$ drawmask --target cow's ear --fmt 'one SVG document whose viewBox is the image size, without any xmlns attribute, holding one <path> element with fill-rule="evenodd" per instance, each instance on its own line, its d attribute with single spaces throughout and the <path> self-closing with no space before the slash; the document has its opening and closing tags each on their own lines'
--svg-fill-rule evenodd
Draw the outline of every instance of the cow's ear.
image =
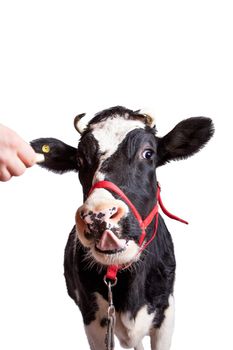
<svg viewBox="0 0 233 350">
<path fill-rule="evenodd" d="M 39 165 L 52 171 L 58 173 L 63 173 L 69 171 L 78 171 L 78 165 L 76 156 L 77 154 L 77 149 L 73 147 L 68 145 L 61 141 L 53 138 L 42 138 L 31 141 L 31 145 L 35 152 L 39 153 L 44 155 L 44 161 L 40 162 Z"/>
<path fill-rule="evenodd" d="M 204 117 L 194 117 L 182 121 L 178 124 L 168 134 L 161 138 L 158 138 L 158 146 L 157 150 L 158 158 L 157 166 L 162 165 L 169 161 L 174 160 L 184 159 L 194 154 L 200 150 L 207 143 L 214 133 L 214 126 L 212 120 L 208 118 Z"/>
</svg>

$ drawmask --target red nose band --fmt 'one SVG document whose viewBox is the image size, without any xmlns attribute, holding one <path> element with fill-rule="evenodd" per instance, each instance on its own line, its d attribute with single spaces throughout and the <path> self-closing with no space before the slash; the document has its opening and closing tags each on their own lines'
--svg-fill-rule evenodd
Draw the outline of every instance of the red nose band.
<svg viewBox="0 0 233 350">
<path fill-rule="evenodd" d="M 96 189 L 104 188 L 113 192 L 117 194 L 128 206 L 131 210 L 137 220 L 142 231 L 141 235 L 138 242 L 141 248 L 137 254 L 138 255 L 141 251 L 145 249 L 155 237 L 157 232 L 158 224 L 158 204 L 160 206 L 165 215 L 166 215 L 172 219 L 179 221 L 183 223 L 188 224 L 188 222 L 172 214 L 165 208 L 160 196 L 161 189 L 159 183 L 157 185 L 156 199 L 156 203 L 154 207 L 147 217 L 143 220 L 140 214 L 136 208 L 133 204 L 120 188 L 113 183 L 108 181 L 100 181 L 94 184 L 90 190 L 89 195 Z M 105 278 L 112 280 L 116 280 L 116 276 L 119 269 L 123 269 L 123 267 L 118 266 L 114 265 L 110 265 L 107 270 Z M 155 217 L 155 225 L 154 232 L 151 238 L 143 245 L 146 235 L 146 229 L 150 224 Z"/>
<path fill-rule="evenodd" d="M 142 233 L 139 239 L 139 245 L 141 246 L 145 238 L 146 233 L 145 231 L 146 229 L 152 221 L 158 212 L 158 205 L 156 200 L 156 204 L 153 209 L 150 213 L 146 218 L 144 221 L 136 208 L 133 204 L 120 188 L 113 183 L 108 181 L 101 181 L 94 184 L 89 193 L 89 196 L 95 189 L 99 188 L 103 188 L 114 192 L 126 203 L 131 210 L 137 220 L 142 231 Z M 157 195 L 157 200 L 158 198 L 159 188 L 158 186 Z"/>
</svg>

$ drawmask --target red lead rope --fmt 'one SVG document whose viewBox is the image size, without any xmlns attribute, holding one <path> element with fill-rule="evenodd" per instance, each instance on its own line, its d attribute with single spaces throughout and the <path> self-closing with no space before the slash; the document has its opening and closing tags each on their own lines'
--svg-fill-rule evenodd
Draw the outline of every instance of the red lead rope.
<svg viewBox="0 0 233 350">
<path fill-rule="evenodd" d="M 137 255 L 145 249 L 151 242 L 155 237 L 157 233 L 158 225 L 158 205 L 160 206 L 165 215 L 172 219 L 179 221 L 183 223 L 188 224 L 188 222 L 172 214 L 165 208 L 161 199 L 161 194 L 160 196 L 161 188 L 158 182 L 157 188 L 156 199 L 156 204 L 148 216 L 143 220 L 137 209 L 129 199 L 120 188 L 113 183 L 108 181 L 101 181 L 94 184 L 89 193 L 89 196 L 96 188 L 103 188 L 114 192 L 121 197 L 124 201 L 130 208 L 138 222 L 142 231 L 141 235 L 139 239 L 139 246 L 141 247 Z M 108 266 L 106 276 L 105 274 L 105 279 L 109 279 L 115 281 L 116 281 L 117 271 L 125 269 L 131 265 L 131 263 L 126 266 L 112 265 Z M 154 232 L 150 240 L 143 245 L 146 235 L 146 229 L 150 224 L 155 217 L 155 223 Z"/>
</svg>

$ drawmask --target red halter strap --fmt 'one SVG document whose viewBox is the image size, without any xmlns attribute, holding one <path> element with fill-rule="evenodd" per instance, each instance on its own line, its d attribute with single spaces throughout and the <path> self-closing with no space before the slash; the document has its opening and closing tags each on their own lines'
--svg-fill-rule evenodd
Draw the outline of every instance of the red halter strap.
<svg viewBox="0 0 233 350">
<path fill-rule="evenodd" d="M 89 196 L 93 190 L 97 188 L 102 188 L 110 190 L 114 192 L 122 198 L 123 200 L 130 208 L 138 222 L 143 232 L 139 240 L 139 245 L 141 246 L 145 237 L 142 237 L 143 233 L 148 226 L 151 222 L 157 213 L 158 211 L 158 207 L 157 203 L 151 212 L 146 218 L 144 221 L 136 208 L 133 204 L 120 188 L 113 183 L 108 181 L 101 181 L 94 184 L 89 193 Z"/>
<path fill-rule="evenodd" d="M 108 181 L 100 181 L 94 184 L 90 190 L 89 195 L 96 189 L 103 188 L 115 192 L 129 207 L 137 220 L 142 231 L 141 235 L 139 239 L 139 246 L 141 247 L 137 255 L 147 247 L 155 237 L 157 233 L 158 223 L 158 203 L 162 210 L 166 215 L 172 219 L 179 221 L 183 223 L 188 224 L 188 222 L 172 214 L 165 208 L 161 199 L 161 194 L 160 196 L 161 188 L 158 182 L 157 188 L 156 199 L 156 203 L 154 207 L 147 217 L 143 220 L 137 209 L 129 199 L 120 188 L 113 183 Z M 132 264 L 131 263 L 125 267 L 123 267 L 116 265 L 112 265 L 108 266 L 107 271 L 105 278 L 115 281 L 118 270 L 125 269 Z M 155 217 L 155 225 L 154 232 L 150 240 L 143 245 L 146 235 L 146 229 L 150 224 Z"/>
</svg>

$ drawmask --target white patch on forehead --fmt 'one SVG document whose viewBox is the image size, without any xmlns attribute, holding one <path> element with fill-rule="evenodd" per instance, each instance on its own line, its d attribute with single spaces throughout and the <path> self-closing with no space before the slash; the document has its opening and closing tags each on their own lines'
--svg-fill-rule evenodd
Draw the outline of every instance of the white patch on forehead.
<svg viewBox="0 0 233 350">
<path fill-rule="evenodd" d="M 120 116 L 116 116 L 107 120 L 99 123 L 92 126 L 93 134 L 99 145 L 99 149 L 102 154 L 100 158 L 99 166 L 93 178 L 93 184 L 98 181 L 103 181 L 106 175 L 99 171 L 101 168 L 103 162 L 108 158 L 115 153 L 119 145 L 124 139 L 129 132 L 135 129 L 141 128 L 144 129 L 145 125 L 142 121 L 138 120 L 127 120 Z"/>
<path fill-rule="evenodd" d="M 115 153 L 119 145 L 124 139 L 129 132 L 135 129 L 140 128 L 145 128 L 145 124 L 139 120 L 127 120 L 122 117 L 116 117 L 110 118 L 105 121 L 99 123 L 92 126 L 93 131 L 93 135 L 98 142 L 100 150 L 100 152 L 105 154 L 101 158 L 101 160 L 106 159 Z"/>
</svg>

